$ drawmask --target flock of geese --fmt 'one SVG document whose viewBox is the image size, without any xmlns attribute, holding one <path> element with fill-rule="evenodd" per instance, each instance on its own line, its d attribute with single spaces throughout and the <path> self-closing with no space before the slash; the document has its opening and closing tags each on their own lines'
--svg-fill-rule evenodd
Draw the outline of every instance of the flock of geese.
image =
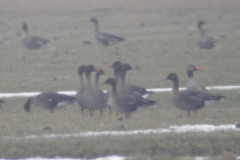
<svg viewBox="0 0 240 160">
<path fill-rule="evenodd" d="M 94 40 L 99 44 L 107 47 L 107 46 L 116 44 L 117 43 L 126 41 L 123 38 L 104 32 L 99 31 L 99 23 L 97 18 L 95 17 L 94 17 L 89 21 L 91 22 L 95 25 L 94 36 Z M 23 42 L 24 46 L 30 50 L 34 49 L 38 49 L 49 42 L 49 40 L 36 36 L 29 35 L 28 30 L 27 24 L 25 23 L 24 22 L 22 27 L 24 32 L 22 39 L 22 44 Z M 197 26 L 200 32 L 200 36 L 198 40 L 197 39 L 198 46 L 202 49 L 210 49 L 214 47 L 215 47 L 215 42 L 211 36 L 206 35 L 201 26 L 205 24 L 205 22 L 201 20 L 199 22 L 198 20 Z"/>
<path fill-rule="evenodd" d="M 28 98 L 23 108 L 28 112 L 30 111 L 31 104 L 49 109 L 51 113 L 55 109 L 62 108 L 70 104 L 76 103 L 81 107 L 82 117 L 87 112 L 90 116 L 94 116 L 94 111 L 99 111 L 102 118 L 103 109 L 108 109 L 110 115 L 113 109 L 116 113 L 116 114 L 121 113 L 125 114 L 125 118 L 129 119 L 132 112 L 133 112 L 140 108 L 157 104 L 157 102 L 152 100 L 147 99 L 147 95 L 153 92 L 151 92 L 142 87 L 126 83 L 126 72 L 135 68 L 127 64 L 123 64 L 119 61 L 115 61 L 110 67 L 113 67 L 114 78 L 109 78 L 103 83 L 111 86 L 111 90 L 108 90 L 106 93 L 99 89 L 98 85 L 100 76 L 106 74 L 102 69 L 98 69 L 91 65 L 86 66 L 82 65 L 78 68 L 78 74 L 80 78 L 81 85 L 75 97 L 53 92 L 45 92 L 41 93 L 36 96 Z M 173 81 L 173 86 L 170 98 L 172 103 L 178 108 L 188 112 L 188 119 L 190 116 L 190 111 L 194 111 L 195 118 L 197 110 L 202 109 L 209 101 L 218 101 L 224 98 L 222 95 L 210 93 L 206 88 L 198 84 L 193 75 L 194 72 L 202 69 L 193 65 L 189 65 L 187 68 L 187 73 L 189 81 L 185 90 L 179 92 L 179 85 L 177 73 L 171 73 L 166 77 L 164 79 Z M 116 43 L 125 41 L 123 38 L 99 31 L 99 24 L 97 18 L 93 17 L 90 21 L 95 25 L 94 36 L 95 41 L 99 44 L 105 46 L 116 44 Z M 27 49 L 38 49 L 49 42 L 47 39 L 29 35 L 27 24 L 23 22 L 23 28 L 24 32 L 22 42 Z M 213 38 L 205 34 L 201 26 L 206 23 L 202 21 L 198 21 L 197 26 L 200 32 L 200 36 L 197 42 L 199 47 L 202 49 L 210 49 L 215 46 Z M 95 77 L 94 86 L 92 85 L 91 78 L 91 73 L 95 71 Z"/>
<path fill-rule="evenodd" d="M 125 114 L 125 118 L 129 119 L 132 112 L 133 112 L 140 108 L 157 104 L 157 102 L 146 98 L 147 94 L 154 93 L 149 91 L 142 87 L 126 83 L 126 72 L 135 68 L 127 64 L 123 64 L 119 61 L 115 61 L 110 67 L 112 67 L 114 74 L 114 78 L 109 78 L 103 83 L 111 86 L 111 90 L 108 90 L 106 93 L 99 89 L 98 87 L 100 76 L 106 74 L 102 69 L 98 69 L 91 65 L 86 65 L 88 66 L 81 65 L 78 70 L 78 74 L 80 78 L 81 85 L 75 97 L 70 96 L 53 92 L 44 92 L 34 97 L 30 97 L 26 102 L 24 108 L 28 113 L 30 110 L 31 104 L 45 108 L 50 109 L 50 113 L 55 109 L 62 108 L 69 104 L 76 102 L 80 106 L 83 117 L 85 112 L 89 113 L 90 117 L 94 115 L 94 111 L 100 111 L 100 115 L 102 118 L 103 111 L 105 108 L 109 108 L 109 114 L 111 115 L 112 108 L 117 113 L 115 114 L 121 113 Z M 164 79 L 173 81 L 173 86 L 172 91 L 170 97 L 172 103 L 178 108 L 184 110 L 188 112 L 188 119 L 190 116 L 190 111 L 194 111 L 195 119 L 197 110 L 201 109 L 211 101 L 219 101 L 225 97 L 221 95 L 217 94 L 210 93 L 206 88 L 200 85 L 196 81 L 193 76 L 193 72 L 201 70 L 202 69 L 193 65 L 189 65 L 187 68 L 187 74 L 189 78 L 189 81 L 185 90 L 179 92 L 179 85 L 178 78 L 176 73 L 171 73 L 166 77 L 162 79 Z M 91 79 L 91 73 L 96 71 L 95 76 L 95 83 L 93 87 Z M 85 78 L 83 77 L 85 72 Z"/>
</svg>

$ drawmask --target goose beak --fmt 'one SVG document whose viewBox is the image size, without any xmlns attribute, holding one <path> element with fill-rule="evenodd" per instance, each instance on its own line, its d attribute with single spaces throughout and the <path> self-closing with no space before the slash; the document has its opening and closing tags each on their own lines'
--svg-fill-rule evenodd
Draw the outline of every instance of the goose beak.
<svg viewBox="0 0 240 160">
<path fill-rule="evenodd" d="M 164 77 L 163 80 L 167 80 L 167 77 Z"/>
<path fill-rule="evenodd" d="M 202 68 L 198 67 L 196 67 L 197 72 L 198 70 L 202 70 Z"/>
</svg>

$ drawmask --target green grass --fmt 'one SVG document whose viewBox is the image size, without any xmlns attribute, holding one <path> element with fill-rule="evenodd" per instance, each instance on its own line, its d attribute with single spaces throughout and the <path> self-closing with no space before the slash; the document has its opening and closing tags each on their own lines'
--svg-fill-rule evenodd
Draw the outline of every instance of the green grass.
<svg viewBox="0 0 240 160">
<path fill-rule="evenodd" d="M 240 6 L 237 1 L 193 1 L 185 0 L 180 2 L 172 1 L 146 1 L 142 0 L 136 1 L 114 1 L 110 4 L 108 0 L 90 1 L 65 1 L 61 0 L 55 1 L 31 1 L 27 0 L 19 1 L 0 1 L 0 63 L 0 92 L 11 92 L 51 91 L 78 90 L 80 84 L 77 70 L 80 65 L 94 64 L 97 68 L 102 68 L 110 74 L 101 77 L 101 82 L 108 78 L 113 76 L 111 68 L 106 67 L 115 61 L 120 60 L 125 63 L 140 67 L 140 70 L 130 71 L 127 76 L 128 82 L 149 88 L 162 87 L 172 87 L 172 82 L 161 80 L 171 72 L 176 72 L 179 76 L 181 88 L 187 85 L 186 67 L 190 64 L 195 64 L 204 70 L 195 74 L 197 81 L 204 86 L 229 85 L 238 85 L 240 77 L 239 56 L 239 23 Z M 115 137 L 76 138 L 45 140 L 10 140 L 9 137 L 24 137 L 30 135 L 41 135 L 53 133 L 77 133 L 85 131 L 91 131 L 120 130 L 120 126 L 125 126 L 121 130 L 150 129 L 175 125 L 194 124 L 220 124 L 239 123 L 240 103 L 239 99 L 240 91 L 210 91 L 221 94 L 227 97 L 224 101 L 215 103 L 199 111 L 196 120 L 192 115 L 190 119 L 186 118 L 186 112 L 179 110 L 169 102 L 169 93 L 155 94 L 150 98 L 158 102 L 158 107 L 149 107 L 144 111 L 133 114 L 130 120 L 117 121 L 115 116 L 109 117 L 106 110 L 101 121 L 97 112 L 95 118 L 82 117 L 79 106 L 75 104 L 60 110 L 55 110 L 54 114 L 50 114 L 47 110 L 33 106 L 29 115 L 23 109 L 26 98 L 3 99 L 7 101 L 0 110 L 0 153 L 1 157 L 13 158 L 39 156 L 53 157 L 57 156 L 70 157 L 93 157 L 111 154 L 119 154 L 139 158 L 144 157 L 172 159 L 182 156 L 208 155 L 213 156 L 221 155 L 225 153 L 239 154 L 239 137 L 237 133 L 227 132 L 205 134 L 201 133 L 159 135 Z M 113 54 L 115 46 L 106 47 L 100 46 L 92 41 L 93 25 L 88 21 L 96 15 L 100 23 L 100 30 L 121 36 L 127 40 L 124 44 L 117 44 L 119 55 Z M 49 44 L 36 51 L 29 51 L 21 43 L 21 26 L 23 22 L 28 23 L 30 34 L 38 35 L 50 40 Z M 218 39 L 217 48 L 210 50 L 199 50 L 196 41 L 199 35 L 196 24 L 199 19 L 203 19 L 207 24 L 203 27 L 209 35 Z M 83 40 L 91 40 L 91 45 L 82 44 Z M 102 90 L 110 87 L 101 84 Z M 51 130 L 44 130 L 47 126 Z M 141 27 L 142 22 L 145 26 Z"/>
<path fill-rule="evenodd" d="M 220 155 L 225 152 L 230 152 L 236 155 L 240 153 L 240 145 L 239 147 L 240 139 L 239 134 L 235 132 L 222 132 L 218 133 L 195 133 L 162 135 L 136 136 L 118 137 L 114 136 L 93 138 L 86 138 L 51 139 L 29 140 L 0 140 L 2 145 L 0 146 L 1 152 L 1 157 L 3 158 L 7 157 L 12 158 L 41 156 L 44 157 L 57 157 L 55 156 L 67 157 L 71 154 L 71 157 L 81 157 L 90 158 L 115 154 L 136 157 L 142 157 L 144 160 L 148 157 L 153 158 L 162 157 L 164 156 L 174 158 L 186 156 L 213 156 Z"/>
</svg>

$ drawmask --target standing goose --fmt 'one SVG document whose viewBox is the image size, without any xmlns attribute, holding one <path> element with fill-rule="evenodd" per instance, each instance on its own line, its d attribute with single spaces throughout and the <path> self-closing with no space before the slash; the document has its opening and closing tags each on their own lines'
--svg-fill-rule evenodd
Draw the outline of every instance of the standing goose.
<svg viewBox="0 0 240 160">
<path fill-rule="evenodd" d="M 100 111 L 100 115 L 102 118 L 102 113 L 103 109 L 107 107 L 107 102 L 108 98 L 106 93 L 105 93 L 101 90 L 100 90 L 98 86 L 99 82 L 99 79 L 101 75 L 107 74 L 108 73 L 104 72 L 104 70 L 100 69 L 96 71 L 95 78 L 95 92 L 94 96 L 96 97 L 96 101 L 98 98 L 98 104 L 99 102 L 98 108 Z"/>
<path fill-rule="evenodd" d="M 97 69 L 92 65 L 88 65 L 86 68 L 85 72 L 87 80 L 87 86 L 83 94 L 83 98 L 81 102 L 82 102 L 84 107 L 86 107 L 87 111 L 88 109 L 89 111 L 90 116 L 93 116 L 93 111 L 96 110 L 100 110 L 100 116 L 103 108 L 107 107 L 107 103 L 105 95 L 99 95 L 99 91 L 98 93 L 93 86 L 92 87 L 90 76 L 91 72 L 97 71 L 99 69 Z"/>
<path fill-rule="evenodd" d="M 98 21 L 96 17 L 94 17 L 89 21 L 93 23 L 94 23 L 95 27 L 94 38 L 97 43 L 106 47 L 110 45 L 113 45 L 117 43 L 125 41 L 123 38 L 109 34 L 104 32 L 100 32 L 99 29 L 99 25 Z"/>
<path fill-rule="evenodd" d="M 36 96 L 28 98 L 24 106 L 24 108 L 28 113 L 30 110 L 31 104 L 36 105 L 34 106 L 39 106 L 43 108 L 49 109 L 52 114 L 54 109 L 59 109 L 64 107 L 69 104 L 71 104 L 75 102 L 75 97 L 73 97 L 63 94 L 61 94 L 53 92 L 44 92 L 42 93 L 41 93 Z"/>
<path fill-rule="evenodd" d="M 213 38 L 205 34 L 205 33 L 202 29 L 202 25 L 206 23 L 205 22 L 201 20 L 199 22 L 198 20 L 197 26 L 200 32 L 200 36 L 197 42 L 198 42 L 198 46 L 202 49 L 210 49 L 214 47 L 215 46 Z"/>
<path fill-rule="evenodd" d="M 86 109 L 86 108 L 82 102 L 84 98 L 84 94 L 85 90 L 86 86 L 85 88 L 85 83 L 83 78 L 83 74 L 86 70 L 86 66 L 82 65 L 83 66 L 80 66 L 78 70 L 78 74 L 80 78 L 80 83 L 81 81 L 80 87 L 76 95 L 76 100 L 79 105 L 81 108 L 82 116 L 84 116 L 84 109 Z"/>
<path fill-rule="evenodd" d="M 189 80 L 188 84 L 187 85 L 187 90 L 192 91 L 198 91 L 202 93 L 203 94 L 202 97 L 205 102 L 214 101 L 218 101 L 224 98 L 225 98 L 227 97 L 217 94 L 213 94 L 208 91 L 204 86 L 199 85 L 193 76 L 193 72 L 196 71 L 202 70 L 202 69 L 194 65 L 189 65 L 187 68 L 187 73 Z"/>
<path fill-rule="evenodd" d="M 129 95 L 134 94 L 136 96 L 144 97 L 148 97 L 149 92 L 150 93 L 154 93 L 153 92 L 147 91 L 145 88 L 130 84 L 126 84 L 126 72 L 132 69 L 134 69 L 134 67 L 132 67 L 128 64 L 124 64 L 123 66 L 122 64 L 121 71 L 120 69 L 119 75 L 121 82 L 120 87 L 120 91 L 126 94 L 131 94 Z"/>
<path fill-rule="evenodd" d="M 113 67 L 114 71 L 114 76 L 116 83 L 116 87 L 118 90 L 119 86 L 119 73 L 121 69 L 122 63 L 120 61 L 116 61 L 111 65 L 107 67 Z M 111 106 L 108 104 L 109 115 L 111 115 Z M 107 90 L 107 100 L 109 96 L 109 95 L 111 91 L 109 90 Z M 118 116 L 118 114 L 116 111 L 116 116 Z"/>
<path fill-rule="evenodd" d="M 200 98 L 199 99 L 199 94 L 201 94 L 202 93 L 192 91 L 191 93 L 186 90 L 182 91 L 179 91 L 179 84 L 177 75 L 175 73 L 171 73 L 166 77 L 162 79 L 169 80 L 173 81 L 173 86 L 172 91 L 170 97 L 171 102 L 178 108 L 184 110 L 188 112 L 188 119 L 190 116 L 190 111 L 194 110 L 194 115 L 196 119 L 196 111 L 200 109 L 205 105 L 204 101 Z"/>
<path fill-rule="evenodd" d="M 29 35 L 28 30 L 27 24 L 25 23 L 23 23 L 23 29 L 24 33 L 23 35 L 22 42 L 26 48 L 28 48 L 30 50 L 34 49 L 38 49 L 49 42 L 50 41 L 43 38 L 37 36 L 33 36 Z"/>
<path fill-rule="evenodd" d="M 103 69 L 99 69 L 96 71 L 95 78 L 95 90 L 99 90 L 98 84 L 99 86 L 99 80 L 101 75 L 107 74 L 106 71 L 105 73 Z"/>
<path fill-rule="evenodd" d="M 132 95 L 122 94 L 117 92 L 116 82 L 115 79 L 111 78 L 109 78 L 103 83 L 106 84 L 111 85 L 112 90 L 109 96 L 108 102 L 113 109 L 118 112 L 123 113 L 126 115 L 126 119 L 130 118 L 130 114 L 135 111 L 136 111 L 138 107 L 145 106 L 153 105 L 157 103 L 156 102 L 151 100 L 143 99 L 145 98 L 137 97 Z"/>
<path fill-rule="evenodd" d="M 114 77 L 117 85 L 117 89 L 119 87 L 119 83 L 118 85 L 119 81 L 119 73 L 121 69 L 122 63 L 120 61 L 116 61 L 113 63 L 114 64 L 108 67 L 113 67 L 114 69 Z"/>
</svg>

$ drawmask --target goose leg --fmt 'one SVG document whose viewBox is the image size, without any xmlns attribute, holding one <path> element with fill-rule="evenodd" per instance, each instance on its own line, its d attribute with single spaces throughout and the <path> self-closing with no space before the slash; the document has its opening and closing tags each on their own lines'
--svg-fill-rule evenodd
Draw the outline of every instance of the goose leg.
<svg viewBox="0 0 240 160">
<path fill-rule="evenodd" d="M 51 113 L 53 113 L 53 109 L 51 107 L 50 112 Z"/>
<path fill-rule="evenodd" d="M 190 111 L 188 111 L 188 116 L 187 116 L 189 119 L 190 115 Z"/>
<path fill-rule="evenodd" d="M 82 116 L 84 116 L 84 109 L 82 107 L 81 110 Z"/>
<path fill-rule="evenodd" d="M 126 119 L 130 119 L 130 114 L 128 113 L 126 113 L 125 116 Z"/>
<path fill-rule="evenodd" d="M 89 110 L 89 116 L 92 117 L 92 110 Z"/>
<path fill-rule="evenodd" d="M 194 116 L 196 119 L 197 113 L 197 111 L 194 111 Z"/>
</svg>

